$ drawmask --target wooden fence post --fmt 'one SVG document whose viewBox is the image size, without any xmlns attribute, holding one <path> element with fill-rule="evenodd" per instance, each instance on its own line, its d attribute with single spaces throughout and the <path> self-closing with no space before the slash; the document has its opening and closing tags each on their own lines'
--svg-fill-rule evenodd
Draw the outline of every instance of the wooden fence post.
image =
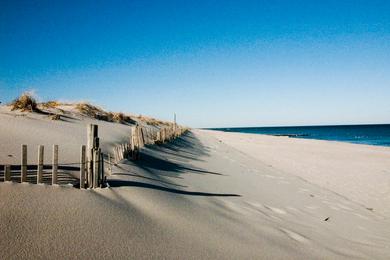
<svg viewBox="0 0 390 260">
<path fill-rule="evenodd" d="M 81 146 L 80 157 L 80 189 L 84 189 L 85 187 L 85 181 L 86 159 L 86 146 L 84 145 Z"/>
<path fill-rule="evenodd" d="M 92 186 L 93 188 L 97 188 L 98 187 L 100 164 L 100 149 L 94 149 L 93 152 L 93 175 Z"/>
<path fill-rule="evenodd" d="M 118 148 L 116 145 L 114 148 L 115 161 L 116 165 L 119 161 L 119 157 Z"/>
<path fill-rule="evenodd" d="M 11 181 L 11 166 L 9 165 L 5 165 L 4 168 L 4 181 Z"/>
<path fill-rule="evenodd" d="M 108 164 L 109 174 L 112 175 L 112 159 L 111 154 L 108 154 Z"/>
<path fill-rule="evenodd" d="M 161 143 L 161 131 L 160 129 L 157 133 L 157 136 L 156 141 L 158 144 Z"/>
<path fill-rule="evenodd" d="M 44 147 L 43 145 L 39 145 L 38 148 L 38 157 L 37 174 L 37 184 L 38 184 L 42 183 L 43 179 L 43 169 L 44 151 Z"/>
<path fill-rule="evenodd" d="M 102 188 L 104 183 L 104 160 L 103 153 L 99 152 L 99 160 L 100 164 L 99 171 L 99 178 L 98 182 L 100 187 Z"/>
<path fill-rule="evenodd" d="M 135 143 L 134 138 L 135 131 L 132 129 L 134 129 L 132 126 L 131 130 L 130 141 L 130 148 L 132 152 L 132 156 L 134 151 L 135 147 Z"/>
<path fill-rule="evenodd" d="M 139 146 L 140 148 L 144 147 L 144 138 L 143 131 L 141 126 L 138 126 L 138 130 L 139 142 L 140 145 Z"/>
<path fill-rule="evenodd" d="M 58 183 L 58 145 L 53 145 L 52 165 L 52 185 L 54 185 Z"/>
<path fill-rule="evenodd" d="M 27 180 L 27 145 L 22 145 L 21 148 L 21 182 L 26 182 Z"/>
<path fill-rule="evenodd" d="M 117 147 L 114 147 L 113 150 L 113 155 L 114 159 L 113 157 L 115 163 L 116 163 L 116 159 L 117 161 L 116 156 L 116 149 L 115 148 Z"/>
<path fill-rule="evenodd" d="M 131 143 L 132 155 L 132 159 L 136 160 L 137 156 L 138 149 L 137 136 L 137 126 L 131 128 Z"/>
<path fill-rule="evenodd" d="M 93 186 L 93 177 L 94 173 L 93 158 L 94 148 L 97 148 L 99 142 L 98 141 L 98 126 L 93 124 L 89 124 L 87 127 L 87 179 L 88 187 L 92 188 Z"/>
</svg>

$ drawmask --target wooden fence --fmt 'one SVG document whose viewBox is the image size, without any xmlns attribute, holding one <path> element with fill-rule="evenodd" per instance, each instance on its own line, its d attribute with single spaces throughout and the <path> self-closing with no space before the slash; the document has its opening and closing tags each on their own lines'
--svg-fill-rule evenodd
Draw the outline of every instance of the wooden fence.
<svg viewBox="0 0 390 260">
<path fill-rule="evenodd" d="M 112 166 L 124 159 L 129 159 L 136 160 L 140 159 L 140 151 L 146 144 L 161 144 L 178 137 L 187 131 L 186 129 L 175 124 L 158 129 L 146 128 L 138 125 L 131 127 L 129 135 L 129 142 L 117 145 L 113 150 L 113 155 L 109 154 L 105 155 L 101 151 L 97 125 L 91 124 L 87 126 L 87 146 L 81 144 L 80 151 L 80 162 L 73 164 L 65 164 L 59 165 L 59 145 L 53 145 L 52 150 L 52 166 L 44 165 L 44 154 L 45 148 L 42 144 L 38 146 L 38 155 L 36 167 L 27 164 L 27 145 L 21 145 L 21 162 L 20 167 L 17 165 L 4 165 L 4 181 L 12 181 L 15 177 L 12 172 L 20 173 L 20 183 L 27 182 L 29 177 L 31 183 L 31 176 L 28 172 L 36 173 L 36 184 L 47 183 L 50 179 L 53 186 L 59 184 L 59 169 L 66 170 L 72 168 L 74 171 L 78 165 L 79 175 L 79 186 L 81 189 L 88 188 L 96 188 L 105 186 L 106 180 L 106 172 L 112 175 Z M 47 176 L 47 171 L 44 172 L 45 167 L 51 169 L 51 176 Z M 77 181 L 77 177 L 68 176 L 67 180 Z"/>
<path fill-rule="evenodd" d="M 174 124 L 169 126 L 163 127 L 158 130 L 154 130 L 150 128 L 145 128 L 138 125 L 131 128 L 131 133 L 129 138 L 129 142 L 120 144 L 114 147 L 113 152 L 113 157 L 109 156 L 109 162 L 111 165 L 112 161 L 115 164 L 124 159 L 131 159 L 136 160 L 140 159 L 140 151 L 145 145 L 152 144 L 162 144 L 166 142 L 170 141 L 178 137 L 187 131 L 186 128 L 179 126 Z"/>
</svg>

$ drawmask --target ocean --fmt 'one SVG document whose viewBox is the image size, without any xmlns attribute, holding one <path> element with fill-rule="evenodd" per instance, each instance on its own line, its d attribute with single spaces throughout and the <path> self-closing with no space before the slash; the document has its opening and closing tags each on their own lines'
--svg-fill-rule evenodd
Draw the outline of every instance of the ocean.
<svg viewBox="0 0 390 260">
<path fill-rule="evenodd" d="M 316 139 L 321 140 L 326 140 L 346 142 L 360 144 L 383 146 L 390 146 L 390 124 L 376 125 L 346 125 L 324 126 L 302 126 L 280 127 L 248 127 L 226 128 L 210 128 L 213 130 L 217 130 L 229 132 L 234 132 L 258 134 L 264 134 L 278 136 L 286 136 L 294 138 Z"/>
</svg>

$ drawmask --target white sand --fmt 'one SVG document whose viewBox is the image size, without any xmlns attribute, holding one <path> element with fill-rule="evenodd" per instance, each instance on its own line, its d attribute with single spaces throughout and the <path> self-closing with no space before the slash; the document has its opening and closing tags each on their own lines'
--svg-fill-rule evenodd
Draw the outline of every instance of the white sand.
<svg viewBox="0 0 390 260">
<path fill-rule="evenodd" d="M 348 177 L 325 170 L 316 171 L 324 180 L 329 173 L 332 181 L 328 186 L 302 175 L 325 166 L 337 169 L 336 165 L 345 163 L 344 169 L 349 169 L 349 162 L 360 153 L 359 160 L 367 160 L 365 171 L 372 171 L 375 180 L 376 161 L 385 166 L 390 162 L 385 155 L 389 149 L 343 144 L 302 140 L 301 149 L 296 148 L 298 140 L 196 130 L 171 144 L 160 147 L 151 147 L 144 150 L 140 162 L 124 162 L 114 169 L 114 175 L 109 178 L 111 189 L 83 190 L 72 188 L 30 184 L 0 183 L 0 248 L 3 259 L 20 258 L 94 258 L 213 259 L 217 258 L 228 259 L 280 258 L 287 259 L 341 259 L 345 258 L 388 259 L 390 255 L 390 223 L 386 210 L 368 202 L 376 196 L 375 192 L 359 195 L 361 200 L 356 200 L 352 187 L 348 190 L 352 195 L 333 190 L 337 177 L 343 183 Z M 49 145 L 54 139 L 59 145 L 73 143 L 68 148 L 78 154 L 79 142 L 83 142 L 83 130 L 74 135 L 75 140 L 71 142 L 54 136 L 69 136 L 70 129 L 84 129 L 85 119 L 72 122 L 48 122 L 42 118 L 34 122 L 32 131 L 38 128 L 45 132 L 46 139 L 33 140 L 33 136 L 24 140 L 20 131 L 14 131 L 13 126 L 21 124 L 28 119 L 11 117 L 12 123 L 3 124 L 6 116 L 0 114 L 0 143 L 8 143 L 1 146 L 0 155 L 8 154 L 11 149 L 18 151 L 21 141 L 29 141 L 33 144 L 46 140 Z M 108 147 L 116 140 L 126 137 L 121 125 L 108 123 L 109 127 L 102 137 L 102 145 Z M 347 180 L 358 190 L 361 186 L 354 177 Z M 370 184 L 372 177 L 366 177 L 367 186 L 374 185 L 377 180 Z M 61 124 L 55 132 L 51 125 Z M 371 205 L 373 211 L 367 209 Z"/>
<path fill-rule="evenodd" d="M 253 134 L 242 134 L 210 131 L 209 133 L 230 146 L 234 147 L 238 150 L 275 169 L 282 172 L 292 174 L 300 177 L 307 181 L 339 194 L 367 208 L 373 208 L 376 213 L 390 218 L 390 147 L 384 147 L 316 140 L 281 137 Z"/>
</svg>

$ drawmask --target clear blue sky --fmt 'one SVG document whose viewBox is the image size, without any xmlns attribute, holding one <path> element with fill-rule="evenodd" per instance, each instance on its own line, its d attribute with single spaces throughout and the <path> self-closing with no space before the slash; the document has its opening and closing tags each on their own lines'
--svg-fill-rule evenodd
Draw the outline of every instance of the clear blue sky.
<svg viewBox="0 0 390 260">
<path fill-rule="evenodd" d="M 198 127 L 335 124 L 390 123 L 390 1 L 209 1 L 13 1 L 0 0 L 0 101 L 7 102 L 25 90 L 34 89 L 42 100 L 56 99 L 65 100 L 89 100 L 111 110 L 150 115 L 164 119 L 171 119 L 176 111 L 180 123 Z"/>
</svg>

